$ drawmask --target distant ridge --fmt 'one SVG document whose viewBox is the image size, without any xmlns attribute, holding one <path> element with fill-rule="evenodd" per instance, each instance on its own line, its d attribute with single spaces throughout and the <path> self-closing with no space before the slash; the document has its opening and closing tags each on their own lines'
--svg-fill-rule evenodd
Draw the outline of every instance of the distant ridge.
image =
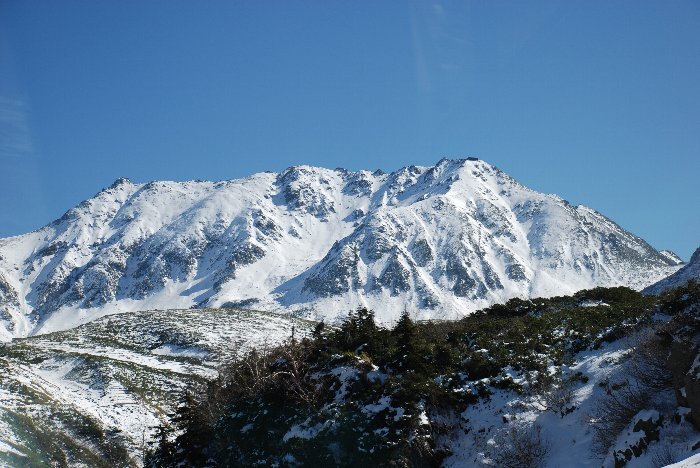
<svg viewBox="0 0 700 468">
<path fill-rule="evenodd" d="M 667 290 L 683 286 L 691 280 L 695 280 L 700 282 L 700 247 L 693 254 L 689 262 L 676 272 L 673 274 L 646 288 L 643 292 L 649 294 L 659 294 Z"/>
</svg>

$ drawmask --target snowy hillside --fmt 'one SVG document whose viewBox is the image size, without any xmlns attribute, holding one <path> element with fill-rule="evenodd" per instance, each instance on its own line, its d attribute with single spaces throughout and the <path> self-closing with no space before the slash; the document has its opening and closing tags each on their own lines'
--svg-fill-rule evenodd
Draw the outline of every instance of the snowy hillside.
<svg viewBox="0 0 700 468">
<path fill-rule="evenodd" d="M 222 360 L 231 358 L 254 347 L 277 344 L 290 337 L 294 328 L 297 337 L 307 335 L 313 323 L 278 315 L 235 310 L 207 310 L 176 310 L 129 313 L 106 317 L 74 329 L 15 341 L 0 348 L 0 466 L 140 466 L 143 454 L 154 435 L 154 428 L 166 420 L 175 408 L 183 390 L 215 377 Z"/>
<path fill-rule="evenodd" d="M 421 318 L 454 318 L 507 298 L 559 295 L 598 285 L 627 285 L 641 290 L 678 269 L 674 255 L 658 251 L 592 209 L 528 189 L 483 160 L 442 160 L 433 167 L 406 167 L 391 173 L 295 166 L 280 173 L 260 173 L 241 180 L 133 183 L 122 178 L 43 228 L 24 235 L 0 240 L 0 336 L 2 340 L 68 328 L 110 313 L 152 309 L 236 306 L 267 310 L 286 310 L 312 318 L 334 319 L 361 304 L 377 310 L 379 320 L 390 323 L 406 308 Z"/>
<path fill-rule="evenodd" d="M 583 291 L 574 296 L 530 301 L 513 300 L 460 321 L 418 323 L 391 331 L 364 324 L 357 314 L 338 328 L 319 328 L 312 322 L 283 315 L 231 309 L 172 310 L 123 313 L 67 330 L 0 344 L 0 466 L 143 466 L 143 458 L 159 444 L 159 427 L 180 435 L 174 412 L 191 392 L 194 401 L 231 397 L 236 391 L 216 391 L 222 385 L 254 392 L 254 397 L 244 398 L 242 411 L 223 403 L 200 407 L 212 412 L 231 411 L 231 419 L 217 426 L 216 438 L 229 437 L 260 455 L 290 456 L 323 456 L 325 447 L 350 446 L 349 456 L 392 455 L 393 442 L 427 441 L 424 456 L 442 460 L 442 466 L 509 466 L 507 457 L 523 458 L 520 442 L 540 442 L 539 463 L 525 466 L 622 466 L 661 466 L 699 452 L 700 402 L 697 307 L 700 288 L 681 290 L 685 313 L 669 302 L 620 288 Z M 264 386 L 238 386 L 236 365 L 267 357 L 268 366 L 252 367 L 266 383 L 269 371 L 280 377 L 272 392 Z M 314 383 L 316 401 L 299 401 L 298 379 L 286 369 L 299 364 L 304 384 Z M 287 403 L 273 411 L 265 410 L 281 398 Z M 315 344 L 326 351 L 297 353 Z M 619 412 L 619 401 L 635 403 Z M 631 387 L 631 377 L 644 384 Z M 291 359 L 279 359 L 280 349 Z M 360 447 L 383 449 L 361 452 Z M 217 421 L 211 415 L 201 421 Z"/>
<path fill-rule="evenodd" d="M 690 280 L 700 281 L 700 248 L 698 248 L 691 257 L 690 261 L 679 270 L 668 277 L 661 280 L 657 283 L 645 289 L 643 292 L 653 294 L 658 294 L 667 290 L 683 286 Z"/>
<path fill-rule="evenodd" d="M 646 296 L 626 288 L 598 288 L 551 299 L 511 300 L 456 321 L 415 322 L 405 313 L 391 330 L 375 325 L 371 311 L 359 310 L 333 330 L 315 328 L 311 338 L 243 356 L 221 370 L 221 378 L 188 403 L 182 417 L 166 428 L 171 437 L 162 439 L 158 449 L 147 457 L 150 466 L 164 467 L 207 466 L 367 466 L 551 468 L 568 467 L 661 467 L 699 454 L 700 444 L 700 286 L 693 284 L 662 297 Z"/>
</svg>

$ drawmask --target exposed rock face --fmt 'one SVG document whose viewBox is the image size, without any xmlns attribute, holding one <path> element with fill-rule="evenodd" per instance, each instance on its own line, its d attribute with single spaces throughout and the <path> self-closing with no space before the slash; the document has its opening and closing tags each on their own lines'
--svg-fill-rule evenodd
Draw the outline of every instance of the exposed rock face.
<svg viewBox="0 0 700 468">
<path fill-rule="evenodd" d="M 0 303 L 9 305 L 10 306 L 16 306 L 19 304 L 19 300 L 17 292 L 15 290 L 4 277 L 0 273 Z"/>
<path fill-rule="evenodd" d="M 15 330 L 16 323 L 13 319 L 12 311 L 18 309 L 20 304 L 17 292 L 4 277 L 0 273 L 0 323 L 5 322 L 7 327 L 6 334 L 9 337 L 11 333 Z M 0 331 L 0 338 L 2 338 L 2 334 Z"/>
<path fill-rule="evenodd" d="M 678 269 L 669 253 L 661 253 L 595 211 L 525 188 L 506 174 L 481 160 L 443 160 L 432 167 L 409 166 L 390 173 L 294 166 L 279 174 L 261 173 L 239 180 L 212 182 L 153 182 L 139 185 L 122 178 L 45 227 L 22 236 L 0 240 L 0 326 L 3 338 L 68 327 L 79 318 L 103 312 L 159 308 L 216 307 L 228 303 L 254 303 L 257 308 L 290 310 L 316 317 L 334 318 L 361 304 L 377 310 L 378 319 L 391 322 L 405 309 L 417 312 L 421 318 L 455 318 L 490 304 L 514 297 L 558 295 L 589 287 L 623 285 L 642 288 Z"/>
<path fill-rule="evenodd" d="M 357 251 L 357 244 L 353 243 L 347 243 L 342 245 L 336 243 L 323 260 L 317 271 L 306 278 L 304 284 L 304 290 L 318 296 L 324 297 L 337 295 L 358 289 L 360 282 L 358 267 L 359 263 L 359 257 Z"/>
<path fill-rule="evenodd" d="M 616 468 L 622 468 L 635 457 L 641 456 L 650 443 L 659 439 L 659 429 L 663 423 L 663 417 L 656 411 L 643 411 L 634 417 L 630 427 L 631 429 L 626 434 L 631 440 L 624 448 L 613 451 L 614 464 Z"/>
<path fill-rule="evenodd" d="M 667 364 L 671 372 L 678 405 L 690 408 L 690 420 L 700 431 L 700 328 L 696 319 L 678 330 L 674 335 Z M 700 311 L 696 311 L 692 316 L 697 317 Z"/>
<path fill-rule="evenodd" d="M 400 293 L 409 291 L 411 288 L 411 281 L 412 273 L 407 263 L 407 259 L 403 257 L 398 248 L 394 248 L 389 256 L 384 269 L 379 277 L 378 282 L 382 287 L 389 291 L 391 296 L 398 296 Z"/>
</svg>

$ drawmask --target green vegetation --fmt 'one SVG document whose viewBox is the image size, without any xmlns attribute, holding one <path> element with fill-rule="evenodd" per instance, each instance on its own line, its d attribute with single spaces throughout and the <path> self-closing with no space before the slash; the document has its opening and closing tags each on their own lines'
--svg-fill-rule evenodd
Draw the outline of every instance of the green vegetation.
<svg viewBox="0 0 700 468">
<path fill-rule="evenodd" d="M 42 414 L 31 414 L 23 412 L 5 411 L 3 415 L 4 419 L 14 429 L 14 433 L 33 450 L 27 451 L 25 447 L 17 447 L 25 456 L 21 457 L 10 453 L 0 452 L 0 465 L 4 462 L 12 466 L 72 466 L 78 461 L 92 467 L 135 466 L 128 454 L 120 434 L 104 431 L 99 423 L 77 413 L 67 407 L 54 407 Z"/>
<path fill-rule="evenodd" d="M 361 308 L 354 312 L 336 329 L 319 324 L 311 337 L 300 340 L 290 339 L 280 347 L 255 350 L 223 367 L 217 380 L 186 393 L 170 427 L 163 427 L 146 461 L 149 466 L 174 466 L 181 462 L 193 466 L 331 465 L 360 466 L 436 466 L 449 452 L 435 440 L 455 429 L 462 411 L 479 400 L 488 399 L 497 388 L 520 393 L 556 388 L 548 408 L 563 416 L 572 410 L 566 396 L 571 383 L 587 381 L 585 374 L 551 375 L 548 368 L 571 362 L 576 353 L 600 347 L 650 323 L 654 312 L 673 314 L 700 288 L 690 285 L 691 292 L 655 297 L 644 296 L 628 288 L 599 288 L 580 292 L 572 296 L 528 300 L 514 299 L 453 322 L 415 323 L 406 312 L 392 329 L 376 326 L 373 312 Z"/>
</svg>

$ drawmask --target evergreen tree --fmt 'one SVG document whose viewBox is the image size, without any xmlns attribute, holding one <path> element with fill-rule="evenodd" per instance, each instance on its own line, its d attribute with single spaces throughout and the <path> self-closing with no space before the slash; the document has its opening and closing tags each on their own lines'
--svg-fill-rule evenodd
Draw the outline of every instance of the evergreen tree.
<svg viewBox="0 0 700 468">
<path fill-rule="evenodd" d="M 184 394 L 180 405 L 176 411 L 173 419 L 173 423 L 182 433 L 175 438 L 174 448 L 180 458 L 185 460 L 189 466 L 204 466 L 207 459 L 206 453 L 206 449 L 212 439 L 213 434 L 210 426 L 206 420 L 202 406 L 195 396 L 193 392 L 188 390 Z"/>
<path fill-rule="evenodd" d="M 364 307 L 359 307 L 357 310 L 357 320 L 358 334 L 361 341 L 367 342 L 371 342 L 377 332 L 378 328 L 375 322 L 374 312 Z"/>
<path fill-rule="evenodd" d="M 317 324 L 316 325 L 312 333 L 312 337 L 317 341 L 321 341 L 323 338 L 323 332 L 325 328 L 325 323 L 322 321 Z"/>
<path fill-rule="evenodd" d="M 350 313 L 347 319 L 343 322 L 337 335 L 339 339 L 334 340 L 338 345 L 339 343 L 344 351 L 356 351 L 358 348 L 366 346 L 371 347 L 376 338 L 378 328 L 374 320 L 374 312 L 363 307 L 359 307 L 356 311 Z"/>
<path fill-rule="evenodd" d="M 417 336 L 417 327 L 410 317 L 408 311 L 404 310 L 392 333 L 397 339 L 397 344 L 400 350 L 408 351 L 414 343 Z"/>
<path fill-rule="evenodd" d="M 168 439 L 169 430 L 169 426 L 163 424 L 156 427 L 156 433 L 153 440 L 150 444 L 154 446 L 154 449 L 150 450 L 145 454 L 144 461 L 144 467 L 149 468 L 154 468 L 174 466 L 177 465 L 175 445 Z"/>
<path fill-rule="evenodd" d="M 415 371 L 419 372 L 423 370 L 424 366 L 421 360 L 421 347 L 419 342 L 418 331 L 417 327 L 406 310 L 402 313 L 401 317 L 392 331 L 392 335 L 395 337 L 397 346 L 397 363 L 399 368 L 408 371 Z"/>
</svg>

